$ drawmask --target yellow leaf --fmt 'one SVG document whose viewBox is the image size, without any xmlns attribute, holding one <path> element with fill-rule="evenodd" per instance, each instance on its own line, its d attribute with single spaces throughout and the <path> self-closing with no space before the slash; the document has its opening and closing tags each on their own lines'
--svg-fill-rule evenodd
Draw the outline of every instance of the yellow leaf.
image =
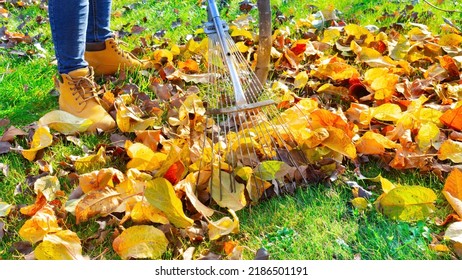
<svg viewBox="0 0 462 280">
<path fill-rule="evenodd" d="M 34 253 L 35 257 L 39 260 L 79 260 L 84 259 L 82 255 L 82 249 L 80 240 L 77 234 L 69 230 L 63 230 L 55 233 L 51 233 L 46 235 L 41 243 L 35 248 Z"/>
<path fill-rule="evenodd" d="M 102 168 L 106 163 L 106 153 L 104 146 L 101 146 L 96 155 L 91 155 L 83 157 L 80 158 L 76 160 L 74 164 L 75 168 L 79 174 L 81 174 L 89 172 L 98 169 Z"/>
<path fill-rule="evenodd" d="M 263 194 L 265 190 L 272 186 L 270 182 L 263 180 L 253 174 L 252 174 L 250 178 L 248 179 L 246 187 L 250 199 L 255 203 L 259 201 Z"/>
<path fill-rule="evenodd" d="M 148 203 L 143 200 L 144 201 L 138 201 L 134 206 L 132 210 L 131 208 L 130 215 L 131 219 L 136 223 L 141 223 L 149 221 L 153 223 L 168 224 L 169 222 L 168 218 L 160 210 L 156 208 L 152 205 Z"/>
<path fill-rule="evenodd" d="M 459 47 L 462 42 L 462 36 L 457 34 L 445 34 L 443 35 L 442 35 L 438 42 L 439 45 L 442 46 Z"/>
<path fill-rule="evenodd" d="M 112 246 L 116 253 L 123 259 L 140 258 L 156 259 L 160 259 L 167 249 L 169 243 L 163 232 L 153 226 L 145 225 L 140 225 L 128 228 L 114 240 Z"/>
<path fill-rule="evenodd" d="M 158 170 L 166 159 L 167 155 L 163 153 L 153 151 L 143 144 L 139 143 L 132 143 L 128 140 L 126 143 L 126 150 L 128 155 L 131 159 L 127 164 L 127 168 L 135 168 L 141 171 L 149 171 Z"/>
<path fill-rule="evenodd" d="M 341 35 L 339 30 L 337 29 L 326 29 L 323 34 L 323 37 L 321 42 L 331 44 L 335 43 L 340 36 Z"/>
<path fill-rule="evenodd" d="M 308 75 L 306 71 L 301 71 L 295 76 L 294 87 L 297 88 L 304 88 L 308 81 Z"/>
<path fill-rule="evenodd" d="M 422 152 L 426 152 L 432 145 L 435 142 L 439 139 L 440 134 L 440 130 L 436 124 L 429 122 L 425 123 L 424 123 L 420 126 L 419 131 L 416 137 L 416 141 L 419 147 L 419 148 Z"/>
<path fill-rule="evenodd" d="M 60 231 L 61 229 L 58 225 L 56 216 L 51 206 L 50 205 L 46 205 L 34 214 L 35 215 L 25 222 L 24 225 L 20 228 L 19 233 L 22 239 L 26 240 L 32 243 L 35 243 L 43 239 L 44 236 L 49 233 Z"/>
<path fill-rule="evenodd" d="M 372 112 L 372 117 L 378 120 L 395 122 L 401 118 L 402 117 L 402 113 L 401 109 L 398 104 L 386 103 L 374 108 L 371 108 Z"/>
<path fill-rule="evenodd" d="M 30 145 L 30 149 L 23 150 L 22 153 L 23 156 L 30 161 L 34 160 L 38 151 L 50 146 L 51 146 L 53 139 L 52 135 L 50 134 L 49 129 L 48 127 L 44 127 L 40 126 L 34 133 L 32 141 Z"/>
<path fill-rule="evenodd" d="M 232 215 L 233 219 L 232 219 L 228 217 L 224 217 L 219 220 L 215 222 L 211 221 L 209 221 L 208 228 L 209 239 L 211 240 L 215 240 L 223 236 L 227 235 L 231 233 L 238 233 L 239 231 L 239 220 L 234 211 L 230 209 L 228 209 L 229 213 Z"/>
<path fill-rule="evenodd" d="M 379 180 L 381 184 L 383 192 L 386 194 L 388 193 L 396 187 L 392 182 L 385 178 L 380 175 L 379 176 Z"/>
<path fill-rule="evenodd" d="M 40 192 L 46 197 L 47 201 L 51 201 L 55 199 L 56 197 L 56 192 L 61 189 L 60 188 L 60 183 L 57 177 L 55 176 L 48 175 L 40 178 L 35 181 L 34 186 L 34 191 L 37 195 Z"/>
<path fill-rule="evenodd" d="M 92 125 L 93 121 L 89 119 L 86 119 L 75 116 L 65 111 L 56 110 L 48 113 L 41 117 L 38 122 L 40 126 L 47 126 L 63 134 L 73 134 L 81 132 L 84 132 Z"/>
<path fill-rule="evenodd" d="M 352 200 L 351 202 L 353 206 L 359 210 L 363 210 L 367 209 L 368 205 L 368 203 L 366 199 L 362 197 L 357 197 L 353 199 Z"/>
<path fill-rule="evenodd" d="M 405 221 L 413 221 L 425 219 L 427 217 L 434 211 L 434 203 L 437 197 L 435 193 L 431 189 L 419 186 L 400 186 L 391 190 L 380 199 L 376 201 L 377 208 L 384 214 L 390 218 Z"/>
<path fill-rule="evenodd" d="M 183 228 L 187 228 L 193 224 L 193 220 L 186 216 L 184 212 L 181 200 L 177 197 L 173 187 L 171 183 L 164 178 L 156 178 L 147 182 L 146 183 L 145 196 L 148 202 L 163 212 L 167 217 L 170 222 L 177 227 Z"/>
<path fill-rule="evenodd" d="M 329 133 L 329 137 L 325 140 L 324 140 L 322 144 L 327 147 L 335 151 L 352 159 L 356 159 L 357 155 L 355 146 L 352 141 L 345 132 L 344 130 L 338 128 L 332 127 L 328 127 L 327 130 Z"/>
<path fill-rule="evenodd" d="M 128 98 L 123 96 L 119 96 L 115 101 L 114 104 L 116 108 L 116 121 L 119 128 L 122 132 L 134 132 L 138 130 L 145 130 L 154 125 L 157 121 L 157 117 L 152 117 L 144 119 L 140 117 L 140 113 L 136 113 L 133 109 L 125 104 L 133 101 Z"/>
<path fill-rule="evenodd" d="M 236 46 L 241 53 L 245 53 L 249 51 L 249 46 L 246 45 L 245 42 L 241 41 L 239 42 L 238 43 L 237 41 Z"/>
<path fill-rule="evenodd" d="M 105 187 L 104 189 L 94 190 L 86 194 L 78 203 L 75 208 L 76 224 L 87 221 L 89 219 L 96 216 L 106 216 L 114 211 L 118 207 L 121 202 L 120 194 L 116 191 L 109 187 Z"/>
<path fill-rule="evenodd" d="M 104 168 L 102 169 L 93 171 L 93 172 L 83 174 L 79 176 L 79 186 L 85 194 L 93 190 L 103 189 L 107 186 L 114 187 L 121 182 L 124 181 L 124 174 L 120 171 L 114 168 Z"/>
<path fill-rule="evenodd" d="M 457 163 L 462 163 L 462 142 L 455 141 L 448 139 L 442 143 L 438 152 L 438 159 L 443 160 L 449 159 L 454 162 Z"/>
<path fill-rule="evenodd" d="M 163 64 L 167 62 L 171 62 L 173 59 L 173 55 L 171 51 L 164 49 L 156 49 L 152 55 L 154 62 L 161 64 Z"/>
<path fill-rule="evenodd" d="M 245 185 L 236 181 L 232 174 L 214 168 L 212 178 L 211 193 L 212 197 L 217 204 L 222 207 L 231 209 L 237 211 L 245 207 L 246 204 L 245 193 L 244 194 Z M 231 189 L 233 186 L 234 190 Z"/>
<path fill-rule="evenodd" d="M 461 218 L 462 216 L 462 173 L 459 169 L 455 168 L 448 176 L 445 183 L 442 193 L 455 211 Z"/>
<path fill-rule="evenodd" d="M 231 32 L 231 36 L 234 37 L 242 36 L 249 39 L 253 39 L 252 33 L 244 29 L 238 28 L 233 28 L 235 29 Z"/>
</svg>

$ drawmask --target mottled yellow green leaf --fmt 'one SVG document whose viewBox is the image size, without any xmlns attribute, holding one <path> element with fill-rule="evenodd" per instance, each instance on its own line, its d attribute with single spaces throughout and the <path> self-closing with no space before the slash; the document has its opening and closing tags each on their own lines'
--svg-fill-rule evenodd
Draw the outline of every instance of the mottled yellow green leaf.
<svg viewBox="0 0 462 280">
<path fill-rule="evenodd" d="M 148 202 L 163 212 L 167 217 L 170 222 L 174 225 L 181 228 L 187 228 L 193 224 L 193 220 L 186 216 L 184 212 L 181 200 L 177 197 L 174 189 L 172 185 L 169 181 L 164 178 L 156 178 L 145 183 L 146 184 L 145 196 Z"/>
<path fill-rule="evenodd" d="M 217 221 L 213 222 L 214 221 L 209 221 L 208 227 L 208 231 L 209 239 L 211 240 L 215 240 L 223 236 L 227 235 L 231 233 L 238 233 L 239 231 L 239 220 L 234 211 L 230 209 L 228 209 L 229 213 L 231 214 L 233 219 L 232 219 L 228 217 L 224 217 Z"/>
<path fill-rule="evenodd" d="M 44 236 L 43 241 L 35 248 L 34 253 L 35 257 L 39 260 L 81 260 L 85 258 L 82 255 L 82 249 L 81 242 L 79 238 L 76 233 L 69 230 L 64 230 L 54 233 L 50 233 Z"/>
<path fill-rule="evenodd" d="M 391 190 L 376 202 L 379 210 L 387 216 L 393 219 L 396 219 L 404 221 L 413 221 L 425 219 L 427 217 L 433 212 L 435 208 L 434 203 L 437 197 L 435 193 L 431 189 L 419 186 L 400 186 Z"/>
<path fill-rule="evenodd" d="M 116 253 L 123 259 L 144 259 L 146 258 L 151 259 L 160 259 L 167 249 L 169 243 L 163 232 L 153 226 L 145 225 L 141 225 L 137 226 L 133 226 L 128 228 L 114 240 L 112 246 Z"/>
<path fill-rule="evenodd" d="M 26 149 L 21 152 L 24 157 L 30 161 L 34 160 L 38 151 L 50 146 L 52 145 L 53 139 L 52 135 L 51 135 L 48 127 L 46 127 L 40 126 L 35 132 L 33 136 L 32 141 L 30 144 L 30 149 Z"/>
<path fill-rule="evenodd" d="M 35 243 L 42 240 L 45 235 L 49 233 L 60 231 L 61 229 L 58 224 L 56 216 L 51 206 L 46 204 L 43 208 L 36 212 L 34 216 L 33 216 L 23 224 L 19 231 L 19 234 L 21 238 L 30 242 Z"/>
<path fill-rule="evenodd" d="M 105 146 L 101 146 L 97 153 L 98 154 L 82 157 L 76 160 L 74 164 L 75 168 L 79 174 L 83 174 L 86 173 L 102 168 L 106 163 L 106 151 L 104 147 Z"/>
<path fill-rule="evenodd" d="M 59 132 L 66 135 L 73 134 L 81 132 L 85 132 L 93 123 L 93 121 L 89 119 L 81 118 L 71 114 L 65 111 L 58 110 L 54 110 L 46 114 L 39 119 L 38 123 L 42 126 L 46 126 Z"/>
</svg>

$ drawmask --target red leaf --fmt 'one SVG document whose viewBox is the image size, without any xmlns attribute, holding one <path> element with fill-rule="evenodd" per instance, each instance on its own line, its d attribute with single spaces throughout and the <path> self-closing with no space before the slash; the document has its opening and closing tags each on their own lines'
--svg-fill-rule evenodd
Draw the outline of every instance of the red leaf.
<svg viewBox="0 0 462 280">
<path fill-rule="evenodd" d="M 185 168 L 182 162 L 180 161 L 178 161 L 173 164 L 170 167 L 164 175 L 163 177 L 169 181 L 172 185 L 174 185 L 180 181 L 184 172 Z"/>
</svg>

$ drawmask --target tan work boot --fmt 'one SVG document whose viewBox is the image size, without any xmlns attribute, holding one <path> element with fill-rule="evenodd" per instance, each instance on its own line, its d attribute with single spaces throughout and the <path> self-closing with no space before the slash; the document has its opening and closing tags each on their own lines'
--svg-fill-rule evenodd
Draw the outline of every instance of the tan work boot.
<svg viewBox="0 0 462 280">
<path fill-rule="evenodd" d="M 115 128 L 115 121 L 100 104 L 96 95 L 96 85 L 93 78 L 93 72 L 91 68 L 83 68 L 72 71 L 67 74 L 61 74 L 57 81 L 57 88 L 60 93 L 59 98 L 59 105 L 60 109 L 81 118 L 89 119 L 94 122 L 86 131 L 95 132 L 97 128 L 106 131 Z"/>
<path fill-rule="evenodd" d="M 121 49 L 113 37 L 104 42 L 98 43 L 87 43 L 85 54 L 85 59 L 94 69 L 96 75 L 110 75 L 114 74 L 118 71 L 130 68 L 137 69 L 143 69 L 147 64 L 147 62 L 137 58 L 132 54 Z"/>
</svg>

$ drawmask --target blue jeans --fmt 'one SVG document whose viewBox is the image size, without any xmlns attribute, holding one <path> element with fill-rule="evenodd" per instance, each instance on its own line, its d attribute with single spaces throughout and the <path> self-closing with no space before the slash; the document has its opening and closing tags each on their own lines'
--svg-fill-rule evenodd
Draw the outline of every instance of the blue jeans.
<svg viewBox="0 0 462 280">
<path fill-rule="evenodd" d="M 86 43 L 99 42 L 103 42 L 107 39 L 113 37 L 113 33 L 110 29 L 111 0 L 48 0 L 48 6 L 50 23 L 55 53 L 57 60 L 59 73 L 68 73 L 77 69 L 87 67 L 88 65 L 84 58 L 85 47 Z"/>
</svg>

